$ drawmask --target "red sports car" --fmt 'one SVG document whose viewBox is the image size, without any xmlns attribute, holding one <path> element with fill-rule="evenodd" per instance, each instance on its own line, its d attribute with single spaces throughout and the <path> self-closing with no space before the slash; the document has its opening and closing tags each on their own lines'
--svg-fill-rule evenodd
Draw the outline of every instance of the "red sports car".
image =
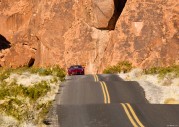
<svg viewBox="0 0 179 127">
<path fill-rule="evenodd" d="M 84 68 L 80 65 L 74 65 L 69 68 L 68 69 L 68 75 L 84 75 Z"/>
</svg>

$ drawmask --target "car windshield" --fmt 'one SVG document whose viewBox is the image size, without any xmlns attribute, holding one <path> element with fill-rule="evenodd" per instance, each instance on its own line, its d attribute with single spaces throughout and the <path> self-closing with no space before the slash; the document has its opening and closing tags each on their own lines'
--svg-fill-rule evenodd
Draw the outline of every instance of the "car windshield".
<svg viewBox="0 0 179 127">
<path fill-rule="evenodd" d="M 82 66 L 78 65 L 74 65 L 76 66 L 72 66 L 69 68 L 82 68 Z"/>
</svg>

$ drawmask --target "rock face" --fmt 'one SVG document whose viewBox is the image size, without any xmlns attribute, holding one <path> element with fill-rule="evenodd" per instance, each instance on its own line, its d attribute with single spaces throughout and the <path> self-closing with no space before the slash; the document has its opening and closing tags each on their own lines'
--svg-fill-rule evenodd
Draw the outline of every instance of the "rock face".
<svg viewBox="0 0 179 127">
<path fill-rule="evenodd" d="M 0 49 L 0 65 L 14 67 L 26 65 L 30 63 L 31 66 L 34 61 L 36 66 L 48 66 L 57 64 L 63 67 L 67 67 L 73 64 L 81 64 L 86 66 L 86 72 L 89 73 L 101 72 L 106 66 L 115 64 L 120 61 L 127 60 L 132 62 L 136 66 L 145 68 L 151 66 L 164 66 L 175 63 L 179 63 L 179 12 L 178 0 L 119 0 L 54 0 L 48 1 L 40 0 L 36 1 L 26 0 L 0 0 L 0 33 L 7 41 L 11 43 L 8 47 Z"/>
</svg>

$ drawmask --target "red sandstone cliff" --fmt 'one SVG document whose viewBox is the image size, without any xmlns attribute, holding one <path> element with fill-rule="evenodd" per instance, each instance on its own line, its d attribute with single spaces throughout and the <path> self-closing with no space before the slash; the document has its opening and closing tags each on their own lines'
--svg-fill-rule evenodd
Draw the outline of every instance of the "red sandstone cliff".
<svg viewBox="0 0 179 127">
<path fill-rule="evenodd" d="M 0 34 L 2 35 L 0 38 L 0 66 L 10 66 L 14 67 L 26 65 L 32 65 L 35 59 L 35 66 L 46 66 L 58 64 L 64 67 L 67 67 L 72 64 L 81 64 L 85 65 L 88 73 L 99 72 L 105 68 L 106 66 L 116 64 L 118 61 L 127 60 L 131 61 L 135 66 L 143 67 L 169 65 L 175 63 L 179 63 L 179 4 L 178 0 L 127 0 L 127 2 L 124 0 L 54 0 L 48 1 L 40 0 L 36 1 L 30 0 L 0 0 Z M 121 14 L 124 4 L 125 6 L 123 11 Z"/>
</svg>

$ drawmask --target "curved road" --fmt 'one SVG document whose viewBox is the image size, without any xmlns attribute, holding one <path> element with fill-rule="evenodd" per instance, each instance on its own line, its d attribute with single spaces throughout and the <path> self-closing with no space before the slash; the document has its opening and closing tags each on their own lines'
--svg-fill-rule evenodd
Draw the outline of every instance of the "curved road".
<svg viewBox="0 0 179 127">
<path fill-rule="evenodd" d="M 71 76 L 67 77 L 67 81 L 63 82 L 59 93 L 56 97 L 57 110 L 59 126 L 62 127 L 145 127 L 179 127 L 179 105 L 154 105 L 150 104 L 145 98 L 145 94 L 142 88 L 137 82 L 129 81 L 124 81 L 117 75 L 109 75 L 91 75 L 75 76 Z"/>
</svg>

